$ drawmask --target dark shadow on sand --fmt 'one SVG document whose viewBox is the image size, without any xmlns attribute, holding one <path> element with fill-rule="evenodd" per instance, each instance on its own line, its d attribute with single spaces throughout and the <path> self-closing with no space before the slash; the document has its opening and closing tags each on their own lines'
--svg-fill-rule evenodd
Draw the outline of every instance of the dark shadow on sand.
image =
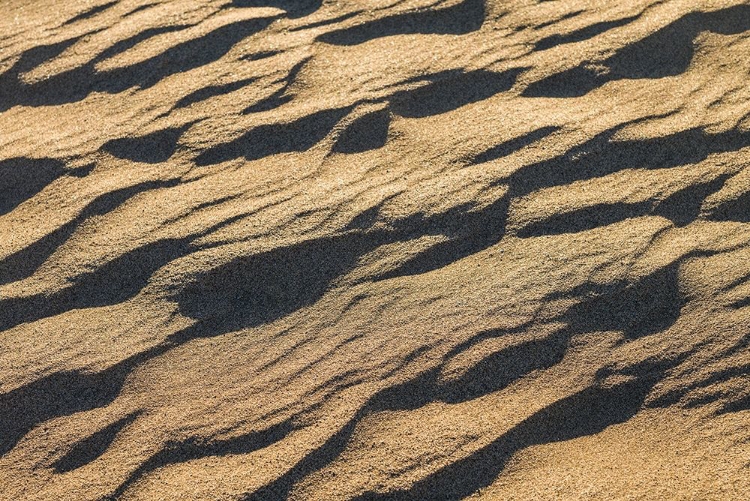
<svg viewBox="0 0 750 501">
<path fill-rule="evenodd" d="M 417 34 L 450 34 L 457 35 L 469 33 L 477 30 L 482 26 L 485 16 L 485 9 L 484 0 L 466 0 L 451 7 L 439 9 L 424 9 L 370 21 L 351 27 L 326 33 L 318 37 L 319 41 L 336 45 L 355 45 L 379 38 L 396 35 Z"/>
<path fill-rule="evenodd" d="M 528 97 L 580 97 L 610 81 L 625 79 L 655 79 L 678 75 L 686 71 L 692 60 L 695 49 L 693 41 L 700 32 L 706 31 L 726 35 L 734 35 L 750 30 L 750 5 L 740 5 L 711 12 L 692 12 L 673 22 L 643 39 L 628 45 L 617 51 L 614 55 L 598 64 L 605 69 L 589 67 L 587 61 L 575 67 L 553 75 L 530 85 L 522 94 Z"/>
</svg>

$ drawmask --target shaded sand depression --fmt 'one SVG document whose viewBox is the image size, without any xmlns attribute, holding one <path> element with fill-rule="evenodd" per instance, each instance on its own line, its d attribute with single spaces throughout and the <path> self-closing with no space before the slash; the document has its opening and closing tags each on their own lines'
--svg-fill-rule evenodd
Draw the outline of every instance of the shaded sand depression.
<svg viewBox="0 0 750 501">
<path fill-rule="evenodd" d="M 750 489 L 750 6 L 739 0 L 538 1 L 443 0 L 4 0 L 0 5 L 0 499 L 89 499 L 743 499 Z"/>
</svg>

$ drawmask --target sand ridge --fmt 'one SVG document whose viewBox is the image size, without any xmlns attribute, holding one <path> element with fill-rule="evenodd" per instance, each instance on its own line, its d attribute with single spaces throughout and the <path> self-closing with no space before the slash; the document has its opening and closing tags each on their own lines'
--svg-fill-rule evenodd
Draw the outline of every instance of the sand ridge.
<svg viewBox="0 0 750 501">
<path fill-rule="evenodd" d="M 750 489 L 750 350 L 750 4 L 739 0 L 600 2 L 513 0 L 210 0 L 7 0 L 0 10 L 0 499 L 741 499 Z"/>
</svg>

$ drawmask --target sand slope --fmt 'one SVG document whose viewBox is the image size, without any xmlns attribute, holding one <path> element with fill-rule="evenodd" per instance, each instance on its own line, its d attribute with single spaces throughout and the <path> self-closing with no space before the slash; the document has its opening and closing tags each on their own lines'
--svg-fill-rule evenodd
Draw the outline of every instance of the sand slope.
<svg viewBox="0 0 750 501">
<path fill-rule="evenodd" d="M 750 3 L 737 0 L 540 1 L 442 0 L 6 0 L 0 4 L 0 499 L 63 499 L 742 499 L 750 489 Z"/>
</svg>

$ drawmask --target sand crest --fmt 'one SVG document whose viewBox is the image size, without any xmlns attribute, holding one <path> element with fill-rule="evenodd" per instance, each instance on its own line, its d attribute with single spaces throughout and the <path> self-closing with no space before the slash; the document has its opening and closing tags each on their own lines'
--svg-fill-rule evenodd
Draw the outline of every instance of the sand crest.
<svg viewBox="0 0 750 501">
<path fill-rule="evenodd" d="M 750 4 L 740 0 L 658 0 L 579 2 L 568 0 L 6 0 L 0 3 L 0 500 L 207 499 L 245 500 L 432 499 L 745 499 L 750 486 Z"/>
</svg>

